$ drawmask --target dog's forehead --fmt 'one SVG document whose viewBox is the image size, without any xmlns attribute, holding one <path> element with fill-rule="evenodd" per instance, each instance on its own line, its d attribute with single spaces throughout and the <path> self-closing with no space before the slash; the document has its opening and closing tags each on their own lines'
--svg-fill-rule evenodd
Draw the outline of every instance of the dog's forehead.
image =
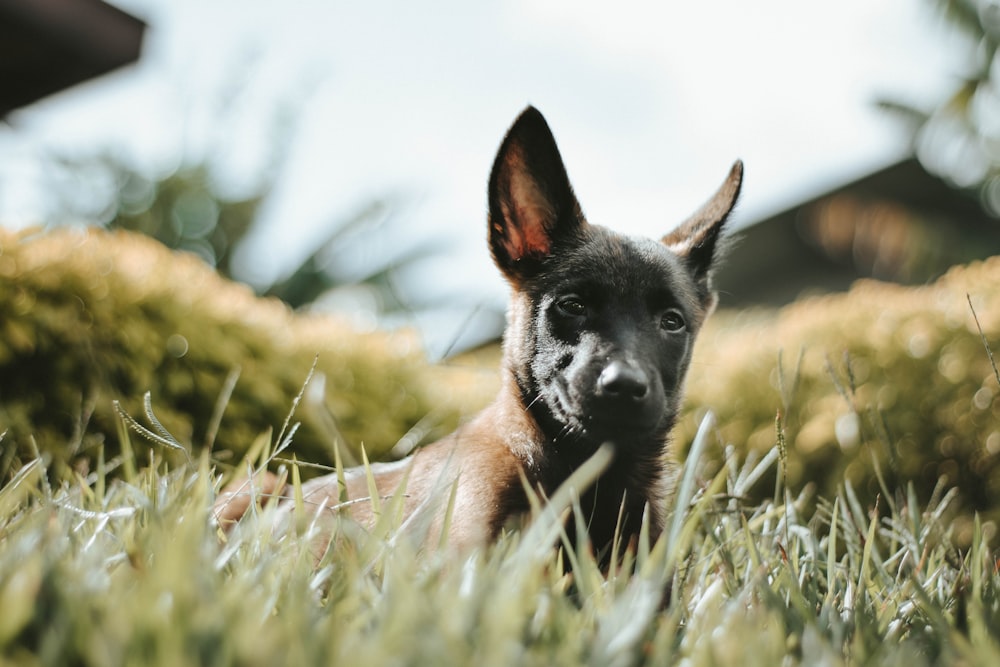
<svg viewBox="0 0 1000 667">
<path fill-rule="evenodd" d="M 695 286 L 682 261 L 661 242 L 645 237 L 622 234 L 597 225 L 591 225 L 583 242 L 555 254 L 547 271 L 550 280 L 543 281 L 550 285 L 566 284 L 591 285 L 622 297 L 639 296 L 653 292 L 670 291 L 679 297 L 694 293 Z"/>
</svg>

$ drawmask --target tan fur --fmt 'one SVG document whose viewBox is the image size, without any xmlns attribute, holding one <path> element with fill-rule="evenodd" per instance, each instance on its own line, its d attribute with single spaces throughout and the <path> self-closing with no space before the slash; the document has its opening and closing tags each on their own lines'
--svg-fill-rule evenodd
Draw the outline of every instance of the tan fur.
<svg viewBox="0 0 1000 667">
<path fill-rule="evenodd" d="M 440 540 L 445 512 L 452 486 L 456 485 L 455 507 L 461 509 L 452 515 L 447 541 L 449 547 L 463 552 L 491 540 L 490 522 L 500 510 L 500 495 L 510 484 L 521 485 L 520 472 L 539 436 L 536 425 L 519 406 L 515 407 L 502 396 L 467 424 L 443 439 L 420 449 L 410 457 L 396 462 L 370 464 L 369 470 L 377 488 L 381 503 L 386 504 L 404 482 L 403 518 L 428 520 L 426 543 L 433 544 Z M 345 511 L 360 525 L 371 528 L 377 521 L 364 467 L 345 470 L 346 493 L 341 495 L 337 475 L 332 474 L 313 479 L 302 485 L 304 508 L 310 518 L 319 517 L 320 523 Z M 220 494 L 213 509 L 218 524 L 228 528 L 246 513 L 253 492 L 263 497 L 288 491 L 276 487 L 277 476 L 269 474 L 256 478 L 252 489 L 245 479 L 230 484 Z M 275 518 L 276 526 L 288 525 L 295 504 L 287 497 L 282 503 Z M 312 546 L 314 554 L 320 556 L 327 547 L 329 534 L 319 534 Z"/>
</svg>

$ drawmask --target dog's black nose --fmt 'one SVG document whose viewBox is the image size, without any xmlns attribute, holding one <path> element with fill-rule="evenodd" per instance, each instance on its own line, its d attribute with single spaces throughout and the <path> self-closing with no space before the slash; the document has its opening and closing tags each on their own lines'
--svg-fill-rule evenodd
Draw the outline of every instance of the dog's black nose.
<svg viewBox="0 0 1000 667">
<path fill-rule="evenodd" d="M 641 368 L 620 360 L 615 360 L 608 364 L 601 373 L 598 380 L 598 391 L 605 396 L 629 400 L 638 401 L 645 398 L 649 390 L 649 378 Z"/>
</svg>

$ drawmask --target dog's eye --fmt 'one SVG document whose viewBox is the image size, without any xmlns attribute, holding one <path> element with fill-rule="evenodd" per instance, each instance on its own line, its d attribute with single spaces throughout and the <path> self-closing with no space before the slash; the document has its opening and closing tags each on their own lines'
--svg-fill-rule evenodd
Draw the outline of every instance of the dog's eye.
<svg viewBox="0 0 1000 667">
<path fill-rule="evenodd" d="M 686 327 L 686 323 L 682 314 L 678 310 L 672 309 L 665 312 L 661 317 L 660 325 L 663 330 L 673 333 L 681 332 Z"/>
<path fill-rule="evenodd" d="M 570 317 L 581 317 L 586 314 L 586 307 L 582 301 L 576 297 L 565 297 L 556 302 L 557 308 L 561 314 Z"/>
</svg>

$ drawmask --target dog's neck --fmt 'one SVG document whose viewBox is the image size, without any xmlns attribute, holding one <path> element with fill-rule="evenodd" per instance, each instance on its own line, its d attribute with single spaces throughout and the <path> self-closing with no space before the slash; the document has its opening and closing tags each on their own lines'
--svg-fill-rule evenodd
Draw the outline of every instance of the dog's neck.
<svg viewBox="0 0 1000 667">
<path fill-rule="evenodd" d="M 612 443 L 612 461 L 594 484 L 580 494 L 580 505 L 588 519 L 588 533 L 596 549 L 602 549 L 610 543 L 617 529 L 627 539 L 638 534 L 643 513 L 649 504 L 651 536 L 658 536 L 662 524 L 662 505 L 666 495 L 662 482 L 666 469 L 667 435 L 673 424 L 672 418 L 659 434 L 651 435 L 642 441 Z M 502 391 L 493 408 L 498 423 L 502 423 L 508 435 L 506 445 L 521 463 L 522 470 L 529 486 L 550 497 L 603 443 L 587 441 L 586 436 L 566 432 L 553 421 L 544 406 L 534 403 L 518 385 L 513 372 L 505 368 Z M 567 534 L 575 541 L 575 526 L 572 520 L 567 523 Z"/>
</svg>

